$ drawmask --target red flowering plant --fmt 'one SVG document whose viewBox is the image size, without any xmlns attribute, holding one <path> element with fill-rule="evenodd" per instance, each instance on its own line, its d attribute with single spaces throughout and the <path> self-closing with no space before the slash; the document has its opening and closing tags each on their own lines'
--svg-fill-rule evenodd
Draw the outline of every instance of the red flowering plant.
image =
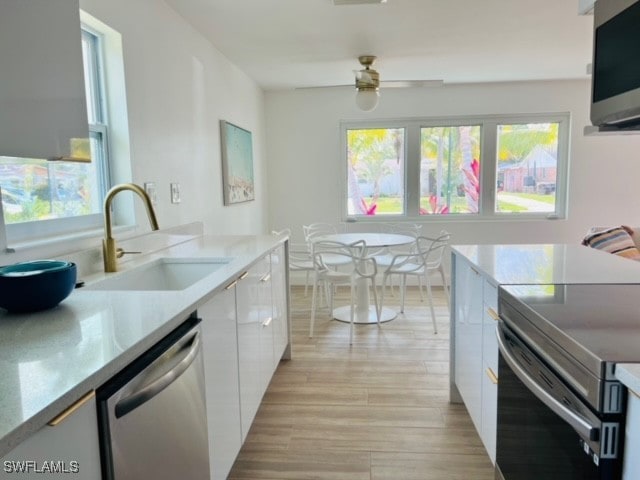
<svg viewBox="0 0 640 480">
<path fill-rule="evenodd" d="M 366 215 L 372 216 L 375 215 L 377 205 L 375 202 L 368 206 L 364 199 L 361 199 L 361 207 L 363 212 Z"/>
<path fill-rule="evenodd" d="M 437 196 L 432 194 L 429 198 L 430 211 L 426 209 L 421 207 L 419 211 L 420 215 L 439 214 L 449 214 L 449 207 L 446 205 L 438 204 Z"/>
<path fill-rule="evenodd" d="M 463 187 L 467 198 L 467 203 L 470 211 L 474 213 L 478 211 L 478 202 L 480 191 L 480 181 L 479 177 L 480 173 L 480 166 L 477 159 L 473 159 L 470 165 L 470 168 L 463 168 L 462 170 L 466 178 L 466 181 Z"/>
</svg>

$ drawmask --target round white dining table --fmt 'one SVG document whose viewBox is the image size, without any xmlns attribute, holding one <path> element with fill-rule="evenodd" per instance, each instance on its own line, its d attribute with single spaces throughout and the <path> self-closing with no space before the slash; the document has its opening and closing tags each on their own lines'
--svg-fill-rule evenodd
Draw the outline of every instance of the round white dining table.
<svg viewBox="0 0 640 480">
<path fill-rule="evenodd" d="M 376 249 L 395 246 L 407 245 L 415 242 L 415 238 L 411 236 L 391 233 L 344 233 L 328 234 L 315 237 L 312 241 L 333 241 L 348 244 L 363 240 L 365 241 L 367 249 Z M 370 303 L 369 286 L 366 278 L 358 278 L 356 285 L 356 300 L 354 316 L 354 323 L 361 324 L 373 324 L 377 323 L 377 319 L 376 306 Z M 333 309 L 332 315 L 334 319 L 344 322 L 350 323 L 350 306 L 344 306 Z M 381 311 L 380 322 L 387 322 L 394 319 L 398 314 L 393 308 L 383 307 Z"/>
</svg>

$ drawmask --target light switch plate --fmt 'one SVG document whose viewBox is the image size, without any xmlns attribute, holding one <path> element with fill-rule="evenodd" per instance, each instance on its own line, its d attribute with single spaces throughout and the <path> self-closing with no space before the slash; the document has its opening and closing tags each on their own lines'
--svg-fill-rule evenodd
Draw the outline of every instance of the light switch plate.
<svg viewBox="0 0 640 480">
<path fill-rule="evenodd" d="M 180 184 L 178 183 L 172 183 L 170 184 L 171 194 L 171 201 L 174 205 L 181 202 L 180 189 Z"/>
<path fill-rule="evenodd" d="M 156 205 L 157 203 L 157 195 L 156 186 L 155 182 L 145 182 L 144 185 L 144 189 L 151 201 L 152 205 Z"/>
</svg>

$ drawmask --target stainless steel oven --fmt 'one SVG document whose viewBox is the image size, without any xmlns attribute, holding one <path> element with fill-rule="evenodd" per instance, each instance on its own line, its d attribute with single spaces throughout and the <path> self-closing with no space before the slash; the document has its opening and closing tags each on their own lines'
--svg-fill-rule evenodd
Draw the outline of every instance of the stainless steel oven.
<svg viewBox="0 0 640 480">
<path fill-rule="evenodd" d="M 496 462 L 498 473 L 495 478 L 509 480 L 584 480 L 619 479 L 621 475 L 622 429 L 625 421 L 621 413 L 604 415 L 594 411 L 563 382 L 561 378 L 512 331 L 503 323 L 499 328 L 499 347 L 498 424 Z"/>
<path fill-rule="evenodd" d="M 625 415 L 626 389 L 615 379 L 614 370 L 623 344 L 612 349 L 612 330 L 620 320 L 613 320 L 606 308 L 593 306 L 602 298 L 591 286 L 554 285 L 550 286 L 522 286 L 501 288 L 499 294 L 500 319 L 497 329 L 499 349 L 496 479 L 515 480 L 621 480 Z M 635 286 L 636 298 L 640 295 L 640 286 Z M 637 348 L 628 354 L 635 356 L 640 354 Z"/>
</svg>

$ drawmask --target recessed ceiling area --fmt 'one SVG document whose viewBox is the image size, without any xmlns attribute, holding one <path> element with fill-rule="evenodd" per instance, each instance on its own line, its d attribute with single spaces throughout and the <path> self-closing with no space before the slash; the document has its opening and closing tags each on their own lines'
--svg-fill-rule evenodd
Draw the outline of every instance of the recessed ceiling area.
<svg viewBox="0 0 640 480">
<path fill-rule="evenodd" d="M 358 56 L 368 54 L 377 56 L 376 69 L 383 81 L 443 79 L 445 83 L 464 83 L 587 78 L 586 65 L 591 62 L 593 17 L 578 14 L 578 0 L 538 0 L 534 2 L 519 0 L 389 0 L 385 3 L 350 5 L 334 5 L 334 0 L 167 0 L 168 4 L 205 36 L 230 60 L 250 76 L 265 90 L 277 90 L 354 84 L 354 70 L 359 69 Z"/>
</svg>

